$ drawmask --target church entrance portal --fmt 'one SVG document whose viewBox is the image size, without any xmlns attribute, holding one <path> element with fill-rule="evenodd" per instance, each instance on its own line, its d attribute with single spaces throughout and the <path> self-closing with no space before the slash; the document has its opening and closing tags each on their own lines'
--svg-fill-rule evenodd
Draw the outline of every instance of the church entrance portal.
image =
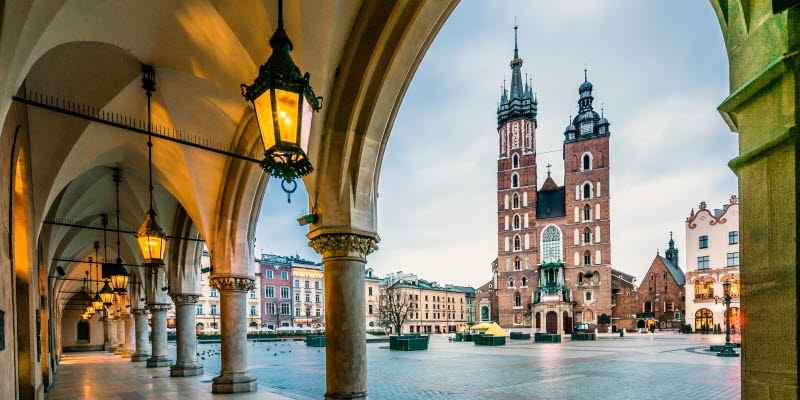
<svg viewBox="0 0 800 400">
<path fill-rule="evenodd" d="M 555 312 L 551 311 L 546 314 L 546 332 L 549 333 L 554 334 L 558 333 L 558 316 Z"/>
</svg>

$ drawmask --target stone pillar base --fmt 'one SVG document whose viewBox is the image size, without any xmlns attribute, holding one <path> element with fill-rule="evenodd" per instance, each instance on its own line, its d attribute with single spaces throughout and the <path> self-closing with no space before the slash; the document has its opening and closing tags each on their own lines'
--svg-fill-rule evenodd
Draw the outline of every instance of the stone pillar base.
<svg viewBox="0 0 800 400">
<path fill-rule="evenodd" d="M 147 361 L 147 367 L 149 368 L 160 367 L 169 367 L 171 364 L 171 360 L 164 356 L 159 357 L 153 356 L 151 356 Z"/>
<path fill-rule="evenodd" d="M 113 352 L 114 355 L 121 355 L 122 353 L 121 349 L 117 348 L 115 348 Z"/>
<path fill-rule="evenodd" d="M 247 373 L 230 373 L 232 374 L 221 375 L 212 379 L 212 393 L 236 393 L 253 392 L 257 390 L 256 378 Z"/>
<path fill-rule="evenodd" d="M 196 364 L 175 364 L 170 367 L 170 376 L 174 377 L 193 376 L 203 375 L 203 366 L 200 364 L 194 363 Z"/>
<path fill-rule="evenodd" d="M 122 358 L 129 358 L 132 356 L 126 352 L 122 352 L 121 355 Z"/>
<path fill-rule="evenodd" d="M 367 392 L 361 392 L 359 393 L 326 393 L 324 397 L 327 400 L 353 399 L 368 399 Z"/>
<path fill-rule="evenodd" d="M 150 354 L 138 354 L 134 353 L 131 357 L 131 361 L 134 362 L 141 362 L 146 361 L 151 357 Z"/>
</svg>

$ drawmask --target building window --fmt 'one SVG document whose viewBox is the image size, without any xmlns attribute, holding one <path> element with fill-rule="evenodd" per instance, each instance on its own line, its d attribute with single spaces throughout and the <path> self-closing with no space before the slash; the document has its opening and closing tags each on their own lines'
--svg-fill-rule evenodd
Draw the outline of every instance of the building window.
<svg viewBox="0 0 800 400">
<path fill-rule="evenodd" d="M 210 296 L 213 297 L 217 297 L 217 290 L 213 288 L 212 287 Z"/>
<path fill-rule="evenodd" d="M 521 250 L 521 240 L 519 235 L 515 235 L 514 240 L 514 250 L 516 251 Z"/>
<path fill-rule="evenodd" d="M 561 235 L 559 230 L 555 225 L 550 225 L 542 232 L 542 258 L 543 262 L 561 262 Z"/>
<path fill-rule="evenodd" d="M 310 293 L 306 293 L 305 296 L 305 300 L 306 302 L 310 302 Z"/>
<path fill-rule="evenodd" d="M 590 244 L 591 242 L 591 232 L 589 228 L 587 228 L 589 227 L 585 228 L 583 236 L 583 243 L 586 244 Z"/>
<path fill-rule="evenodd" d="M 508 284 L 508 288 L 514 288 L 514 282 L 513 278 L 511 279 L 509 279 Z"/>
<path fill-rule="evenodd" d="M 300 294 L 301 293 L 297 292 L 295 294 L 295 301 L 298 302 L 300 301 Z"/>
<path fill-rule="evenodd" d="M 521 296 L 519 293 L 515 293 L 515 306 L 517 307 L 521 307 Z"/>
<path fill-rule="evenodd" d="M 583 169 L 586 170 L 591 170 L 591 158 L 589 154 L 585 154 L 583 157 Z"/>
<path fill-rule="evenodd" d="M 586 297 L 585 295 L 586 301 L 591 301 L 592 299 L 592 293 L 590 292 L 586 292 Z"/>
<path fill-rule="evenodd" d="M 646 313 L 651 313 L 652 311 L 652 303 L 650 302 L 644 302 L 643 305 L 643 312 Z"/>
<path fill-rule="evenodd" d="M 713 298 L 714 293 L 713 286 L 713 278 L 707 278 L 704 280 L 696 279 L 694 283 L 695 291 L 695 299 Z"/>
<path fill-rule="evenodd" d="M 587 310 L 583 313 L 584 317 L 584 321 L 587 322 L 591 322 L 594 320 L 594 316 L 593 311 L 589 310 Z"/>
<path fill-rule="evenodd" d="M 310 289 L 310 282 L 311 281 L 307 280 L 305 282 L 305 289 Z"/>
<path fill-rule="evenodd" d="M 289 287 L 281 287 L 280 291 L 281 293 L 281 298 L 284 299 L 289 299 L 290 297 L 289 291 Z"/>
<path fill-rule="evenodd" d="M 281 303 L 281 315 L 289 315 L 290 311 L 290 307 L 288 303 Z"/>
<path fill-rule="evenodd" d="M 267 315 L 274 315 L 275 313 L 275 304 L 273 303 L 265 303 L 265 308 L 264 313 Z"/>
<path fill-rule="evenodd" d="M 698 260 L 698 270 L 702 270 L 709 269 L 709 256 L 702 256 L 697 258 Z"/>
<path fill-rule="evenodd" d="M 372 315 L 373 313 L 373 306 L 374 305 L 370 304 L 368 306 L 368 314 Z"/>
<path fill-rule="evenodd" d="M 591 256 L 589 251 L 586 251 L 584 255 L 584 265 L 590 265 L 591 263 Z"/>
<path fill-rule="evenodd" d="M 584 206 L 584 213 L 583 218 L 586 222 L 587 221 L 591 219 L 591 208 L 588 204 Z"/>
<path fill-rule="evenodd" d="M 739 235 L 738 231 L 731 231 L 733 232 L 729 232 L 729 244 L 738 244 L 739 242 Z"/>
<path fill-rule="evenodd" d="M 295 311 L 295 317 L 299 317 L 301 316 L 301 312 L 300 308 L 296 308 Z"/>
<path fill-rule="evenodd" d="M 321 295 L 317 294 L 315 296 L 315 301 L 316 303 L 320 303 L 320 296 Z"/>
<path fill-rule="evenodd" d="M 370 287 L 368 287 L 368 295 L 371 296 L 373 295 L 373 289 L 370 285 Z M 317 296 L 319 296 L 318 294 Z"/>
<path fill-rule="evenodd" d="M 273 272 L 274 271 L 268 270 L 266 272 L 266 278 L 269 279 L 273 279 Z"/>
<path fill-rule="evenodd" d="M 583 187 L 583 198 L 586 199 L 590 199 L 591 197 L 591 186 L 589 183 L 585 183 Z"/>
<path fill-rule="evenodd" d="M 266 286 L 265 289 L 265 297 L 268 298 L 273 298 L 274 296 L 274 286 Z"/>
<path fill-rule="evenodd" d="M 667 312 L 674 312 L 674 303 L 671 301 L 667 301 L 665 302 L 664 311 Z"/>
<path fill-rule="evenodd" d="M 511 178 L 511 186 L 512 188 L 516 188 L 519 187 L 519 178 L 518 174 L 514 173 Z"/>
<path fill-rule="evenodd" d="M 255 305 L 251 305 L 250 308 L 250 314 L 251 316 L 255 316 L 256 314 L 256 307 Z"/>
<path fill-rule="evenodd" d="M 578 282 L 579 284 L 583 283 L 583 274 L 581 273 L 579 273 L 578 278 Z"/>
<path fill-rule="evenodd" d="M 250 293 L 250 298 L 254 299 L 256 298 L 256 294 L 255 290 L 251 290 Z"/>
<path fill-rule="evenodd" d="M 513 220 L 513 229 L 515 230 L 519 230 L 520 228 L 520 216 L 518 215 L 514 215 Z"/>
<path fill-rule="evenodd" d="M 299 288 L 300 286 L 299 281 L 300 280 L 296 279 L 294 281 L 294 286 L 295 288 Z"/>
<path fill-rule="evenodd" d="M 739 266 L 739 252 L 735 252 L 733 253 L 727 253 L 727 266 L 730 267 L 734 267 Z"/>
<path fill-rule="evenodd" d="M 518 271 L 521 270 L 521 260 L 517 257 L 514 262 L 514 270 Z"/>
<path fill-rule="evenodd" d="M 211 315 L 216 315 L 217 313 L 217 305 L 215 304 L 211 304 Z"/>
<path fill-rule="evenodd" d="M 522 280 L 521 287 L 527 287 L 527 281 L 525 277 L 523 277 Z M 462 298 L 462 302 L 463 304 L 463 300 Z"/>
<path fill-rule="evenodd" d="M 708 248 L 708 236 L 700 236 L 699 239 L 699 248 L 702 249 Z"/>
<path fill-rule="evenodd" d="M 708 330 L 712 329 L 713 323 L 713 313 L 708 309 L 704 308 L 697 311 L 695 315 L 695 331 Z"/>
<path fill-rule="evenodd" d="M 284 271 L 285 272 L 281 272 L 281 279 L 284 280 L 288 280 L 288 273 Z"/>
<path fill-rule="evenodd" d="M 320 283 L 319 281 L 315 281 L 315 288 L 316 290 L 320 290 Z"/>
<path fill-rule="evenodd" d="M 196 309 L 196 314 L 201 315 L 203 314 L 203 305 L 201 304 L 197 304 Z"/>
<path fill-rule="evenodd" d="M 318 307 L 316 310 L 316 317 L 320 317 L 321 315 L 321 311 Z"/>
<path fill-rule="evenodd" d="M 512 168 L 516 168 L 515 169 L 519 167 L 519 156 L 516 154 L 515 153 L 512 157 Z"/>
<path fill-rule="evenodd" d="M 517 209 L 520 207 L 519 200 L 519 195 L 516 193 L 514 193 L 512 197 L 512 207 L 513 209 Z"/>
</svg>

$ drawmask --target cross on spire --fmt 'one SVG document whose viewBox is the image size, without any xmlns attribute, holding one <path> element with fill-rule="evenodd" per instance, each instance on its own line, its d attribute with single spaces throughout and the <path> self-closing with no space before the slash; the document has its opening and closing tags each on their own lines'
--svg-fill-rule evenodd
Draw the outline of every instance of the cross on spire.
<svg viewBox="0 0 800 400">
<path fill-rule="evenodd" d="M 552 165 L 548 163 L 546 166 L 547 168 L 547 172 L 549 178 L 550 176 L 550 169 Z"/>
</svg>

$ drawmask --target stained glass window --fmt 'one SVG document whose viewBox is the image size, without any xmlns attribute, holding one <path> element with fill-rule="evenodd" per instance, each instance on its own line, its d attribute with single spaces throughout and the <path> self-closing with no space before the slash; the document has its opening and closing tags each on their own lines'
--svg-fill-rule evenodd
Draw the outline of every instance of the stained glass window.
<svg viewBox="0 0 800 400">
<path fill-rule="evenodd" d="M 559 229 L 554 226 L 548 226 L 542 234 L 542 253 L 544 262 L 561 262 L 561 235 Z"/>
</svg>

